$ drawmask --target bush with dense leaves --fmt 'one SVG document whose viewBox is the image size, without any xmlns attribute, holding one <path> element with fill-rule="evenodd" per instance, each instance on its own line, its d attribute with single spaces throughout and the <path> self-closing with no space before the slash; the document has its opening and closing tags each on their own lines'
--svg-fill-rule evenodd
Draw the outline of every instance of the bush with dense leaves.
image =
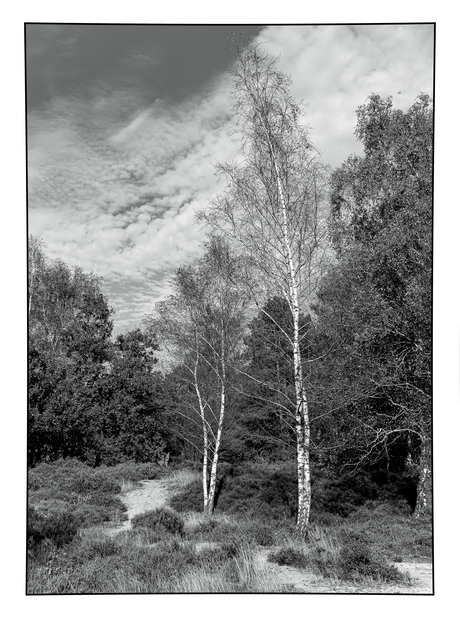
<svg viewBox="0 0 460 621">
<path fill-rule="evenodd" d="M 203 511 L 203 492 L 202 483 L 199 481 L 193 481 L 182 489 L 175 495 L 171 499 L 169 503 L 172 508 L 178 512 L 199 511 Z"/>
<path fill-rule="evenodd" d="M 120 547 L 115 540 L 107 536 L 94 539 L 83 539 L 79 542 L 77 538 L 74 542 L 78 545 L 72 545 L 70 550 L 69 548 L 69 558 L 75 563 L 82 563 L 96 559 L 109 557 L 119 553 Z"/>
<path fill-rule="evenodd" d="M 136 516 L 132 520 L 132 525 L 135 529 L 139 527 L 147 528 L 159 533 L 160 534 L 166 533 L 183 537 L 185 528 L 183 519 L 173 510 L 164 508 L 157 509 L 145 512 Z"/>
<path fill-rule="evenodd" d="M 252 517 L 277 520 L 295 517 L 297 488 L 295 468 L 289 464 L 273 465 L 269 467 L 246 463 L 238 466 L 224 468 L 219 474 L 221 478 L 221 488 L 216 507 L 217 511 Z M 178 493 L 171 501 L 171 507 L 180 512 L 203 510 L 203 493 L 201 481 L 194 481 Z"/>
<path fill-rule="evenodd" d="M 404 575 L 395 567 L 388 564 L 387 562 L 372 555 L 370 548 L 363 542 L 357 541 L 348 543 L 341 548 L 338 559 L 338 577 L 347 580 L 358 580 L 368 578 L 385 582 L 400 582 L 404 580 Z"/>
<path fill-rule="evenodd" d="M 275 544 L 275 538 L 274 534 L 272 530 L 269 526 L 257 524 L 249 530 L 249 533 L 253 535 L 256 544 L 263 546 L 271 546 Z"/>
<path fill-rule="evenodd" d="M 292 547 L 284 547 L 277 551 L 270 553 L 268 557 L 268 561 L 281 565 L 292 566 L 298 568 L 306 568 L 308 565 L 308 557 L 302 552 Z"/>
<path fill-rule="evenodd" d="M 31 552 L 44 540 L 48 539 L 58 548 L 72 541 L 76 534 L 80 525 L 79 519 L 72 512 L 65 512 L 48 515 L 41 514 L 32 507 L 28 510 L 28 547 Z"/>
<path fill-rule="evenodd" d="M 353 476 L 348 475 L 334 476 L 324 471 L 319 470 L 315 472 L 312 478 L 312 496 L 314 499 L 314 511 L 319 514 L 323 512 L 343 517 L 347 516 L 367 501 L 378 497 L 379 489 L 368 474 L 364 473 L 359 473 Z"/>
</svg>

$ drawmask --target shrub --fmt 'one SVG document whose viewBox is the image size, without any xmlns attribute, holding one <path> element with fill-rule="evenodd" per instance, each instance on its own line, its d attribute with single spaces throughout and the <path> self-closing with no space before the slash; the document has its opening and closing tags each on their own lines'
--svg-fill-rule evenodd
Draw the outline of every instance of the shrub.
<svg viewBox="0 0 460 621">
<path fill-rule="evenodd" d="M 82 503 L 71 507 L 72 512 L 76 519 L 81 523 L 82 527 L 86 527 L 102 523 L 111 519 L 112 514 L 106 507 L 93 505 L 95 504 Z"/>
<path fill-rule="evenodd" d="M 377 498 L 379 489 L 377 485 L 373 482 L 368 474 L 364 473 L 359 473 L 353 476 L 345 474 L 338 478 L 337 477 L 331 478 L 330 474 L 320 471 L 316 472 L 312 478 L 312 494 L 315 499 L 315 511 L 346 517 L 349 515 L 368 500 Z"/>
<path fill-rule="evenodd" d="M 292 566 L 298 568 L 306 568 L 308 565 L 308 556 L 304 553 L 292 547 L 284 547 L 279 550 L 274 552 L 271 552 L 268 557 L 268 560 L 275 563 L 279 565 L 283 565 Z"/>
<path fill-rule="evenodd" d="M 231 536 L 235 529 L 234 525 L 227 522 L 219 520 L 213 517 L 208 517 L 201 513 L 201 520 L 196 524 L 187 528 L 187 532 L 188 538 L 193 540 L 216 541 L 225 541 Z"/>
<path fill-rule="evenodd" d="M 80 523 L 77 517 L 72 512 L 65 512 L 46 516 L 40 513 L 31 507 L 28 512 L 28 547 L 31 552 L 32 550 L 45 539 L 49 540 L 58 548 L 72 541 L 78 530 Z"/>
<path fill-rule="evenodd" d="M 183 519 L 173 510 L 166 508 L 161 508 L 143 513 L 136 516 L 132 519 L 132 524 L 133 528 L 143 527 L 158 532 L 168 533 L 174 535 L 184 536 L 185 527 Z"/>
<path fill-rule="evenodd" d="M 91 539 L 84 539 L 76 544 L 71 551 L 71 557 L 73 561 L 84 562 L 91 561 L 98 558 L 104 558 L 115 555 L 119 552 L 119 547 L 115 541 L 109 537 L 101 537 L 103 538 Z"/>
<path fill-rule="evenodd" d="M 169 503 L 172 508 L 178 512 L 199 511 L 203 511 L 203 491 L 201 482 L 197 480 L 184 487 L 183 489 L 173 496 Z"/>
<path fill-rule="evenodd" d="M 112 477 L 116 478 L 119 481 L 131 481 L 134 483 L 147 479 L 157 479 L 161 471 L 161 467 L 154 463 L 139 463 L 128 461 L 109 468 Z"/>
<path fill-rule="evenodd" d="M 308 550 L 308 567 L 315 573 L 326 578 L 333 577 L 337 577 L 337 551 L 329 548 L 325 548 L 319 545 L 316 545 Z"/>
<path fill-rule="evenodd" d="M 240 555 L 241 551 L 247 546 L 247 541 L 243 534 L 239 533 L 241 534 L 236 534 L 227 541 L 221 546 L 221 553 L 227 558 L 235 558 Z"/>
<path fill-rule="evenodd" d="M 338 561 L 338 576 L 346 580 L 355 579 L 359 580 L 368 578 L 378 580 L 385 582 L 400 582 L 405 579 L 404 575 L 395 567 L 390 565 L 383 560 L 373 557 L 369 547 L 363 542 L 356 541 L 341 548 Z"/>
<path fill-rule="evenodd" d="M 338 525 L 337 529 L 346 543 L 350 537 L 365 539 L 373 551 L 377 556 L 386 556 L 392 558 L 401 557 L 431 557 L 432 547 L 432 524 L 429 518 L 422 518 L 415 520 L 408 513 L 408 506 L 379 501 L 366 503 L 345 520 L 342 525 Z"/>
<path fill-rule="evenodd" d="M 273 465 L 269 468 L 251 464 L 239 464 L 238 466 L 222 463 L 219 473 L 220 480 L 222 484 L 222 490 L 218 497 L 216 510 L 237 515 L 275 520 L 282 520 L 286 518 L 291 518 L 295 515 L 297 487 L 295 471 L 290 465 Z M 199 511 L 203 510 L 203 496 L 202 483 L 197 479 L 175 495 L 169 504 L 178 512 Z"/>
<path fill-rule="evenodd" d="M 249 523 L 246 528 L 248 538 L 251 538 L 257 545 L 266 546 L 271 546 L 275 544 L 275 536 L 272 528 L 264 524 L 261 524 L 257 522 Z"/>
</svg>

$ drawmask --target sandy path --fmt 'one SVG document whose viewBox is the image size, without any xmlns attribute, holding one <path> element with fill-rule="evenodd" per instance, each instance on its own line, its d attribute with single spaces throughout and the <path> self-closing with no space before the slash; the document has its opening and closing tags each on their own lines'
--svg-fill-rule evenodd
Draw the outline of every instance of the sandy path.
<svg viewBox="0 0 460 621">
<path fill-rule="evenodd" d="M 409 573 L 412 581 L 412 586 L 380 583 L 374 586 L 366 585 L 361 586 L 350 584 L 336 580 L 321 578 L 308 571 L 286 566 L 279 566 L 266 560 L 270 550 L 266 549 L 260 551 L 258 555 L 259 566 L 267 565 L 275 574 L 279 582 L 298 592 L 313 593 L 350 593 L 407 594 L 432 594 L 432 564 L 428 562 L 424 563 L 407 562 L 395 563 L 395 566 L 403 572 Z"/>
<path fill-rule="evenodd" d="M 133 517 L 144 512 L 158 508 L 166 504 L 168 496 L 168 487 L 164 480 L 144 480 L 139 483 L 140 487 L 134 489 L 119 496 L 127 508 L 128 518 L 119 526 L 108 529 L 108 534 L 114 534 L 131 528 L 131 521 Z"/>
<path fill-rule="evenodd" d="M 336 580 L 321 578 L 308 571 L 286 566 L 281 566 L 267 561 L 270 548 L 260 548 L 256 554 L 256 565 L 261 569 L 268 569 L 275 575 L 278 582 L 286 585 L 294 591 L 308 593 L 372 593 L 389 594 L 393 593 L 410 594 L 432 594 L 432 564 L 428 562 L 408 562 L 394 563 L 397 568 L 411 576 L 412 586 L 393 584 L 384 584 L 360 586 L 349 584 Z M 131 521 L 133 517 L 146 511 L 164 506 L 171 494 L 171 486 L 168 480 L 145 480 L 140 482 L 139 487 L 123 494 L 120 497 L 127 508 L 128 519 L 118 526 L 107 530 L 108 534 L 113 535 L 131 528 Z M 197 549 L 216 546 L 216 544 L 208 542 L 197 543 Z"/>
</svg>

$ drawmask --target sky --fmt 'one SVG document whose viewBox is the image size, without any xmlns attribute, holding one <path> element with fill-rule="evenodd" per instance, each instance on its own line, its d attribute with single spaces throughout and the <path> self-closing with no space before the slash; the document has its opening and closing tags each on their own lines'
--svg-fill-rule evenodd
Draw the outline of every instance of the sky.
<svg viewBox="0 0 460 621">
<path fill-rule="evenodd" d="M 228 136 L 231 81 L 228 71 L 232 58 L 230 36 L 251 37 L 279 59 L 279 68 L 292 77 L 292 94 L 309 105 L 300 121 L 310 127 L 310 138 L 331 167 L 339 166 L 351 153 L 362 153 L 354 135 L 357 108 L 372 93 L 393 97 L 395 106 L 406 110 L 421 91 L 433 95 L 433 25 L 287 26 L 221 26 L 63 25 L 29 24 L 26 29 L 28 174 L 28 233 L 44 239 L 47 255 L 96 273 L 103 278 L 103 289 L 114 312 L 114 333 L 139 327 L 142 317 L 153 310 L 154 303 L 170 293 L 170 277 L 176 268 L 199 257 L 205 233 L 194 221 L 195 209 L 205 207 L 222 186 L 215 174 L 215 162 L 230 162 L 239 150 L 236 138 Z"/>
</svg>

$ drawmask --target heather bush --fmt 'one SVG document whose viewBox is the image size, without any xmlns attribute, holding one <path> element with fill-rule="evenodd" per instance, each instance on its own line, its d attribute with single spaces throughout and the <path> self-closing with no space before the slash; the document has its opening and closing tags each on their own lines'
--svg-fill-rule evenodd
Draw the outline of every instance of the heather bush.
<svg viewBox="0 0 460 621">
<path fill-rule="evenodd" d="M 405 576 L 395 567 L 388 564 L 385 560 L 374 557 L 369 547 L 366 543 L 359 541 L 355 541 L 349 543 L 341 548 L 338 559 L 337 570 L 338 577 L 345 580 L 356 580 L 371 579 L 386 582 L 401 582 L 405 580 Z"/>
<path fill-rule="evenodd" d="M 68 552 L 69 557 L 74 561 L 81 563 L 94 560 L 98 558 L 104 558 L 115 555 L 119 552 L 119 546 L 114 539 L 106 536 L 104 536 L 97 538 L 85 538 L 78 542 L 73 541 L 78 545 L 71 546 Z"/>
<path fill-rule="evenodd" d="M 284 565 L 291 566 L 302 569 L 308 567 L 308 558 L 305 553 L 292 547 L 284 547 L 276 551 L 269 553 L 268 560 L 279 565 Z"/>
<path fill-rule="evenodd" d="M 275 545 L 276 539 L 276 529 L 279 524 L 275 521 L 268 523 L 253 519 L 253 520 L 248 519 L 247 521 L 241 522 L 241 526 L 240 529 L 247 541 L 253 544 L 263 546 L 270 546 Z"/>
<path fill-rule="evenodd" d="M 184 487 L 179 491 L 170 499 L 169 503 L 172 508 L 178 512 L 201 511 L 203 510 L 203 490 L 201 482 L 197 480 L 195 480 Z"/>
<path fill-rule="evenodd" d="M 223 489 L 219 495 L 216 507 L 216 511 L 220 513 L 228 513 L 240 516 L 266 519 L 271 520 L 280 520 L 295 517 L 297 486 L 295 472 L 292 467 L 282 464 L 277 466 L 272 464 L 270 469 L 252 464 L 233 466 L 225 464 L 220 475 Z M 188 485 L 177 493 L 170 502 L 171 506 L 178 512 L 203 511 L 203 493 L 201 481 L 197 480 Z"/>
<path fill-rule="evenodd" d="M 388 557 L 394 560 L 398 558 L 431 558 L 432 550 L 432 524 L 429 515 L 415 520 L 410 514 L 410 510 L 406 503 L 392 503 L 377 501 L 373 501 L 364 504 L 360 507 L 341 523 L 337 524 L 336 530 L 344 542 L 354 538 L 358 538 L 365 541 L 371 548 L 374 555 Z"/>
<path fill-rule="evenodd" d="M 28 548 L 32 553 L 34 548 L 44 540 L 48 539 L 58 548 L 72 541 L 78 530 L 80 523 L 77 517 L 72 512 L 65 512 L 48 515 L 41 514 L 32 507 L 28 510 Z"/>
<path fill-rule="evenodd" d="M 165 469 L 154 463 L 139 463 L 131 461 L 121 463 L 108 469 L 112 477 L 116 478 L 117 481 L 131 481 L 135 483 L 144 480 L 157 479 L 164 471 Z"/>
<path fill-rule="evenodd" d="M 184 536 L 185 528 L 183 519 L 173 510 L 166 508 L 157 509 L 145 512 L 136 516 L 132 520 L 132 525 L 134 529 L 141 527 L 150 529 L 161 534 L 167 533 L 173 535 Z"/>
</svg>

